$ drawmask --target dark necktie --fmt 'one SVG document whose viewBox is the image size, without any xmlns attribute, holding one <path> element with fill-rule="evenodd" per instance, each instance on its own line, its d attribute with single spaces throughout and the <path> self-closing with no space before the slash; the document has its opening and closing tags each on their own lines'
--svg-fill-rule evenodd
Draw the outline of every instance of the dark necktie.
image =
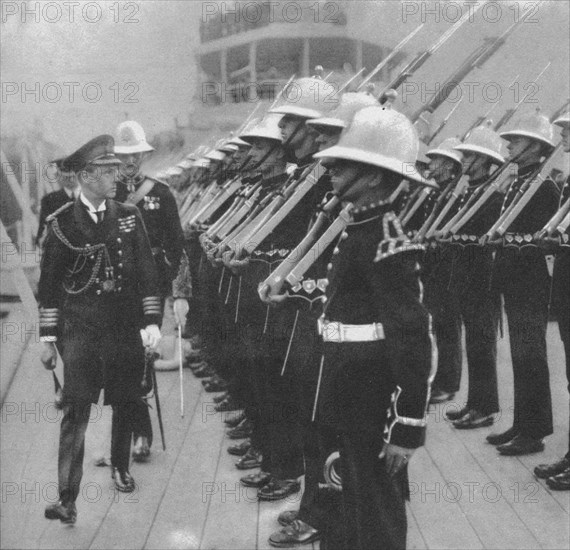
<svg viewBox="0 0 570 550">
<path fill-rule="evenodd" d="M 96 211 L 95 213 L 97 217 L 97 224 L 101 224 L 104 218 L 104 211 Z"/>
</svg>

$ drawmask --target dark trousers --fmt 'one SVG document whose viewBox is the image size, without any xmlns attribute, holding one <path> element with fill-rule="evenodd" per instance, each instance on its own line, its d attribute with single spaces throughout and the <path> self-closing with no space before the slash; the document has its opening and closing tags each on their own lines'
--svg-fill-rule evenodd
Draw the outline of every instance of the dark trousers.
<svg viewBox="0 0 570 550">
<path fill-rule="evenodd" d="M 85 435 L 89 421 L 91 402 L 76 402 L 64 405 L 60 431 L 58 463 L 58 478 L 60 499 L 64 502 L 75 502 L 80 490 L 80 485 L 83 473 L 83 464 L 85 445 Z M 111 461 L 113 465 L 124 470 L 128 470 L 133 422 L 133 406 L 129 403 L 113 405 L 113 412 Z"/>
<path fill-rule="evenodd" d="M 565 352 L 566 372 L 568 383 L 568 389 L 570 393 L 570 312 L 567 308 L 563 311 L 558 311 L 558 322 L 560 335 L 563 343 Z M 566 458 L 570 459 L 570 426 L 569 429 L 569 449 Z"/>
<path fill-rule="evenodd" d="M 460 306 L 461 318 L 465 326 L 468 373 L 468 396 L 467 407 L 488 415 L 499 411 L 496 362 L 497 352 L 497 334 L 500 311 L 500 296 L 496 293 L 492 293 L 485 287 L 475 287 L 468 285 L 458 292 L 458 302 Z"/>
<path fill-rule="evenodd" d="M 549 277 L 537 278 L 530 284 L 522 284 L 514 277 L 511 284 L 505 286 L 503 290 L 505 307 L 509 329 L 510 346 L 514 378 L 514 420 L 513 427 L 521 434 L 538 439 L 545 437 L 553 432 L 552 409 L 546 346 L 546 332 L 548 317 L 548 299 L 550 288 Z"/>
<path fill-rule="evenodd" d="M 137 438 L 141 436 L 147 438 L 149 447 L 152 446 L 153 438 L 153 432 L 149 408 L 145 401 L 141 399 L 141 400 L 133 404 L 133 413 L 135 416 L 135 428 L 133 432 L 135 443 Z"/>
<path fill-rule="evenodd" d="M 323 533 L 330 532 L 334 525 L 340 521 L 341 509 L 340 493 L 331 488 L 325 487 L 324 468 L 327 458 L 338 449 L 337 435 L 335 431 L 325 426 L 316 423 L 312 423 L 304 428 L 304 437 L 305 483 L 298 518 Z M 332 517 L 337 518 L 331 522 Z"/>
<path fill-rule="evenodd" d="M 382 442 L 366 433 L 351 432 L 339 434 L 341 463 L 343 520 L 345 541 L 343 546 L 347 550 L 365 550 L 376 549 L 389 550 L 404 549 L 406 545 L 407 522 L 405 505 L 407 478 L 407 469 L 402 470 L 396 477 L 390 477 L 387 473 L 384 460 L 377 458 L 382 448 Z"/>
<path fill-rule="evenodd" d="M 452 393 L 458 392 L 460 386 L 462 363 L 462 352 L 461 331 L 462 327 L 461 310 L 455 293 L 449 289 L 449 277 L 442 280 L 430 281 L 426 286 L 426 301 L 433 320 L 433 325 L 438 351 L 438 362 L 437 373 L 433 383 L 433 388 Z"/>
</svg>

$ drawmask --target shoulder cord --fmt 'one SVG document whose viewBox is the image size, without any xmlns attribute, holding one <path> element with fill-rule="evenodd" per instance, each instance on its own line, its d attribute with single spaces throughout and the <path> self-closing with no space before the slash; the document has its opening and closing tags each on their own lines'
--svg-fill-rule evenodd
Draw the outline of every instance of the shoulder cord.
<svg viewBox="0 0 570 550">
<path fill-rule="evenodd" d="M 73 246 L 71 243 L 63 233 L 56 218 L 54 218 L 52 222 L 52 227 L 55 235 L 66 247 L 73 251 L 78 253 L 83 256 L 87 256 L 92 254 L 97 253 L 97 257 L 90 276 L 87 282 L 82 288 L 75 290 L 63 283 L 63 287 L 68 294 L 77 295 L 86 292 L 94 283 L 100 270 L 104 253 L 107 253 L 107 260 L 108 258 L 108 252 L 105 243 L 80 247 Z"/>
</svg>

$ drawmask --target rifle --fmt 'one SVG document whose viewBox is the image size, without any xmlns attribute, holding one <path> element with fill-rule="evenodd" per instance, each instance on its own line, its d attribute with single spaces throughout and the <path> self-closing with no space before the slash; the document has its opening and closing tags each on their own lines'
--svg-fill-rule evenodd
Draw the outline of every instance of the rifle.
<svg viewBox="0 0 570 550">
<path fill-rule="evenodd" d="M 364 88 L 368 82 L 386 66 L 403 48 L 421 29 L 425 23 L 422 23 L 417 27 L 395 46 L 395 48 L 375 67 L 359 85 L 356 89 L 356 92 Z"/>
<path fill-rule="evenodd" d="M 336 218 L 327 229 L 308 251 L 291 270 L 285 278 L 295 292 L 298 288 L 306 272 L 323 253 L 329 246 L 346 228 L 352 218 L 351 212 L 354 207 L 352 203 L 347 203 Z M 384 203 L 388 204 L 393 203 L 404 188 L 407 180 L 403 180 Z M 264 288 L 261 285 L 260 291 Z"/>
<path fill-rule="evenodd" d="M 519 108 L 526 100 L 533 91 L 529 90 L 525 96 L 517 102 L 514 108 L 507 109 L 501 118 L 494 127 L 494 131 L 498 131 L 502 127 L 510 121 Z M 549 61 L 539 74 L 535 78 L 532 84 L 536 84 L 540 77 L 544 74 L 551 64 L 551 61 Z"/>
<path fill-rule="evenodd" d="M 450 111 L 445 118 L 441 121 L 439 125 L 431 136 L 425 141 L 426 145 L 430 145 L 437 136 L 442 131 L 453 114 L 459 106 L 463 100 L 463 96 Z"/>
<path fill-rule="evenodd" d="M 433 55 L 464 25 L 471 16 L 470 10 L 464 15 L 443 34 L 429 50 L 420 53 L 407 65 L 400 72 L 384 89 L 379 96 L 380 103 L 383 104 L 386 102 L 385 95 L 388 90 L 392 89 L 396 90 L 412 75 Z M 480 9 L 486 2 L 482 2 L 473 7 L 473 13 Z"/>
<path fill-rule="evenodd" d="M 535 239 L 540 239 L 545 237 L 550 236 L 559 228 L 564 219 L 570 211 L 570 198 L 565 201 L 565 202 L 554 215 L 540 231 L 535 235 Z"/>
<path fill-rule="evenodd" d="M 483 237 L 483 241 L 493 240 L 497 236 L 502 237 L 534 195 L 538 190 L 544 181 L 544 179 L 541 174 L 547 171 L 556 154 L 562 145 L 561 141 L 535 170 L 529 176 L 521 186 L 513 200 L 495 223 Z"/>
<path fill-rule="evenodd" d="M 250 255 L 273 231 L 294 208 L 317 182 L 324 172 L 321 162 L 319 161 L 307 169 L 297 183 L 289 196 L 284 196 L 282 206 L 279 204 L 279 212 L 275 211 L 275 215 L 262 225 L 256 228 L 248 235 L 243 248 Z"/>
<path fill-rule="evenodd" d="M 419 117 L 421 113 L 427 111 L 432 113 L 445 101 L 452 91 L 473 69 L 482 67 L 500 48 L 506 41 L 509 36 L 522 24 L 531 13 L 534 13 L 537 6 L 533 5 L 526 10 L 518 20 L 513 23 L 499 36 L 495 38 L 487 38 L 482 45 L 473 52 L 444 84 L 427 106 L 421 107 L 415 116 Z"/>
<path fill-rule="evenodd" d="M 329 213 L 337 206 L 340 201 L 338 196 L 333 196 L 323 207 L 316 220 L 309 232 L 297 247 L 290 252 L 289 254 L 261 285 L 269 287 L 268 295 L 276 295 L 280 293 L 282 287 L 286 277 L 295 265 L 296 260 L 305 256 L 311 246 L 315 243 L 325 224 Z"/>
<path fill-rule="evenodd" d="M 467 138 L 473 129 L 481 125 L 489 118 L 491 114 L 498 105 L 498 100 L 490 107 L 484 115 L 478 116 L 472 124 L 467 129 L 462 136 L 460 140 L 463 141 Z M 520 76 L 520 72 L 512 82 L 509 86 L 509 89 L 516 83 Z"/>
</svg>

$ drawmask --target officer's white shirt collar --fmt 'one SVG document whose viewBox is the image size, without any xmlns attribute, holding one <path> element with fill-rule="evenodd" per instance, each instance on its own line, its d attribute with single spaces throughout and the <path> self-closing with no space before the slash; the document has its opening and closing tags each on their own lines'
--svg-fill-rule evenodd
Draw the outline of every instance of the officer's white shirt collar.
<svg viewBox="0 0 570 550">
<path fill-rule="evenodd" d="M 89 214 L 93 221 L 97 223 L 98 219 L 97 218 L 96 212 L 102 212 L 106 211 L 106 201 L 104 201 L 100 204 L 98 208 L 95 208 L 90 201 L 86 198 L 82 192 L 81 192 L 79 196 L 80 201 L 87 207 Z"/>
<path fill-rule="evenodd" d="M 65 187 L 63 188 L 65 192 L 70 199 L 75 199 L 79 196 L 80 192 L 78 189 L 75 189 L 71 190 Z"/>
</svg>

